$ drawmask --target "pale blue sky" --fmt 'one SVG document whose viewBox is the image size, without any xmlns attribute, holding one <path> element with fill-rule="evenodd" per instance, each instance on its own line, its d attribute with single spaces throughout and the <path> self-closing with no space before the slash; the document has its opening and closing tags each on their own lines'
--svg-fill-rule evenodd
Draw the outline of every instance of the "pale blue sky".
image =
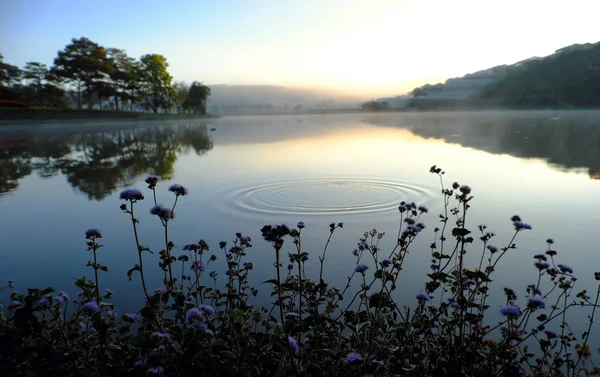
<svg viewBox="0 0 600 377">
<path fill-rule="evenodd" d="M 399 94 L 427 81 L 437 81 L 500 64 L 512 63 L 535 55 L 543 56 L 572 43 L 598 42 L 600 38 L 596 18 L 600 11 L 600 0 L 394 0 L 195 0 L 118 0 L 93 1 L 81 0 L 0 0 L 0 50 L 7 62 L 21 66 L 28 61 L 40 61 L 48 65 L 71 38 L 85 36 L 105 46 L 125 49 L 129 55 L 138 58 L 145 53 L 160 53 L 167 57 L 175 80 L 202 80 L 208 84 L 280 84 L 292 86 L 326 87 L 347 92 L 359 91 L 382 94 Z"/>
</svg>

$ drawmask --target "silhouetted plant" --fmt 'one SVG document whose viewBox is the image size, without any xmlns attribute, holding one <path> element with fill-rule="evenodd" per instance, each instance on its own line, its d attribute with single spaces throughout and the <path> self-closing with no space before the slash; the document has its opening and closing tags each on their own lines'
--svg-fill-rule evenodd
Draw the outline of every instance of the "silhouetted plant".
<svg viewBox="0 0 600 377">
<path fill-rule="evenodd" d="M 218 246 L 227 266 L 223 285 L 219 285 L 218 273 L 209 267 L 218 257 L 204 240 L 182 246 L 185 253 L 175 257 L 168 230 L 180 198 L 189 194 L 185 187 L 175 184 L 168 189 L 176 196 L 171 207 L 157 204 L 158 176 L 145 179 L 153 195 L 151 214 L 157 216 L 164 232 L 164 247 L 158 254 L 165 285 L 154 292 L 147 292 L 143 259 L 152 257 L 150 248 L 140 243 L 134 209 L 145 199 L 141 191 L 132 188 L 121 192 L 122 210 L 131 218 L 139 262 L 127 274 L 139 272 L 145 297 L 144 306 L 137 312 L 118 315 L 110 301 L 110 289 L 101 295 L 98 271 L 106 271 L 99 255 L 101 232 L 93 228 L 86 232 L 88 250 L 93 252 L 94 281 L 79 277 L 74 284 L 82 290 L 74 301 L 63 291 L 55 295 L 52 288 L 28 290 L 26 294 L 11 291 L 8 309 L 0 311 L 0 375 L 18 376 L 47 374 L 61 376 L 95 375 L 236 376 L 422 376 L 546 376 L 597 375 L 589 340 L 600 293 L 600 285 L 592 298 L 584 290 L 574 294 L 576 279 L 570 266 L 558 262 L 553 240 L 548 238 L 545 253 L 535 254 L 532 269 L 536 274 L 536 282 L 527 286 L 520 301 L 517 290 L 504 286 L 504 303 L 497 311 L 488 304 L 493 275 L 500 259 L 517 247 L 515 241 L 520 233 L 533 229 L 516 214 L 510 219 L 515 232 L 502 248 L 490 243 L 495 236 L 485 225 L 477 225 L 478 235 L 470 229 L 467 215 L 474 198 L 471 187 L 455 182 L 447 189 L 441 168 L 434 166 L 429 170 L 440 178 L 444 210 L 430 246 L 431 269 L 421 291 L 415 292 L 414 301 L 399 303 L 396 292 L 400 284 L 400 273 L 416 242 L 428 229 L 422 221 L 429 209 L 408 201 L 399 203 L 400 225 L 393 250 L 383 251 L 380 242 L 386 234 L 373 229 L 364 233 L 352 254 L 357 261 L 343 288 L 331 287 L 322 273 L 331 240 L 344 223 L 330 223 L 327 242 L 319 258 L 319 279 L 313 282 L 305 273 L 309 254 L 301 247 L 306 225 L 266 224 L 261 230 L 262 238 L 274 249 L 275 277 L 263 283 L 272 285 L 272 305 L 256 306 L 252 298 L 259 294 L 248 280 L 254 266 L 245 256 L 252 246 L 251 238 L 237 232 L 231 245 L 222 240 Z M 579 338 L 574 334 L 567 321 L 567 310 L 576 306 L 590 309 L 588 328 Z M 0 290 L 13 289 L 13 282 Z M 466 255 L 481 252 L 474 258 Z"/>
</svg>

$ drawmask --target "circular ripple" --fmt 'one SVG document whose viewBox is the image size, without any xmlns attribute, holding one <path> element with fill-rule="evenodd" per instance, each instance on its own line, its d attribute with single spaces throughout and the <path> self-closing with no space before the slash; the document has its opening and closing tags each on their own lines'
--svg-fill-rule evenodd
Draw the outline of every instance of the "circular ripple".
<svg viewBox="0 0 600 377">
<path fill-rule="evenodd" d="M 368 180 L 302 180 L 270 183 L 248 187 L 234 191 L 231 195 L 229 202 L 239 210 L 246 212 L 273 214 L 286 214 L 319 215 L 371 213 L 392 210 L 396 210 L 401 201 L 414 201 L 418 203 L 422 203 L 431 197 L 431 190 L 405 183 Z"/>
</svg>

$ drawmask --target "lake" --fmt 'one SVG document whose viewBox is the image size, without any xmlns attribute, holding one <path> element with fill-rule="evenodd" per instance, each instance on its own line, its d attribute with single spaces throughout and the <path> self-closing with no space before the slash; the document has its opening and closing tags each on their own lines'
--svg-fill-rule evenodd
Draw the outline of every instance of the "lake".
<svg viewBox="0 0 600 377">
<path fill-rule="evenodd" d="M 413 201 L 430 209 L 421 219 L 427 226 L 409 257 L 397 291 L 399 301 L 412 305 L 415 293 L 423 288 L 424 275 L 430 271 L 430 244 L 443 207 L 439 179 L 428 171 L 434 163 L 446 170 L 445 184 L 469 184 L 474 196 L 467 226 L 473 230 L 482 223 L 497 235 L 491 242 L 501 248 L 514 233 L 510 217 L 518 213 L 534 230 L 518 234 L 517 245 L 498 265 L 494 284 L 496 293 L 506 284 L 517 290 L 523 307 L 526 286 L 538 279 L 532 256 L 545 250 L 547 237 L 554 238 L 559 261 L 571 266 L 579 278 L 578 287 L 595 293 L 594 271 L 600 270 L 600 231 L 600 112 L 547 111 L 543 112 L 401 113 L 324 115 L 244 116 L 197 120 L 3 126 L 0 130 L 0 281 L 14 280 L 17 291 L 50 285 L 76 296 L 73 277 L 93 274 L 86 264 L 91 257 L 85 246 L 84 233 L 88 228 L 99 228 L 103 235 L 99 258 L 111 271 L 100 275 L 102 288 L 111 288 L 122 313 L 137 308 L 143 300 L 138 275 L 130 282 L 125 273 L 138 260 L 129 218 L 119 210 L 119 193 L 123 188 L 136 187 L 148 195 L 138 206 L 141 242 L 158 252 L 163 242 L 159 220 L 149 214 L 151 192 L 143 181 L 149 173 L 163 177 L 157 189 L 160 203 L 171 204 L 175 196 L 166 190 L 171 183 L 181 183 L 191 192 L 180 200 L 169 232 L 179 255 L 182 245 L 204 239 L 218 258 L 212 267 L 223 277 L 227 268 L 218 241 L 232 241 L 236 231 L 252 237 L 253 245 L 247 258 L 256 266 L 252 281 L 268 295 L 267 287 L 259 284 L 273 275 L 274 250 L 259 235 L 264 224 L 305 222 L 303 249 L 311 253 L 312 277 L 329 232 L 328 223 L 344 222 L 343 229 L 336 230 L 326 258 L 325 277 L 334 284 L 342 285 L 357 261 L 351 254 L 363 232 L 375 228 L 386 233 L 381 249 L 391 251 L 398 231 L 400 201 Z M 152 290 L 162 286 L 157 254 L 145 254 L 146 278 Z M 476 243 L 469 250 L 470 263 L 479 262 L 481 245 Z M 492 304 L 502 304 L 502 297 L 496 294 Z M 6 305 L 8 298 L 4 294 L 0 299 Z M 581 329 L 581 320 L 573 328 Z"/>
</svg>

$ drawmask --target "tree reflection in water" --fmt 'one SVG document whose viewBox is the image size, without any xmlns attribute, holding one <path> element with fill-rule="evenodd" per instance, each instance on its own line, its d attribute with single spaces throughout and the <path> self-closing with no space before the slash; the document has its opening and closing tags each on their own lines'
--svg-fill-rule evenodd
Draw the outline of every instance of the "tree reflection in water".
<svg viewBox="0 0 600 377">
<path fill-rule="evenodd" d="M 19 180 L 36 172 L 41 178 L 49 178 L 60 174 L 64 175 L 72 186 L 82 192 L 91 200 L 101 200 L 118 189 L 132 184 L 139 176 L 151 174 L 170 179 L 173 172 L 173 167 L 180 153 L 188 153 L 192 151 L 201 156 L 213 148 L 213 144 L 206 124 L 185 124 L 181 125 L 141 128 L 137 127 L 115 130 L 94 132 L 78 131 L 73 132 L 26 134 L 20 137 L 0 135 L 0 197 L 18 188 Z"/>
</svg>

